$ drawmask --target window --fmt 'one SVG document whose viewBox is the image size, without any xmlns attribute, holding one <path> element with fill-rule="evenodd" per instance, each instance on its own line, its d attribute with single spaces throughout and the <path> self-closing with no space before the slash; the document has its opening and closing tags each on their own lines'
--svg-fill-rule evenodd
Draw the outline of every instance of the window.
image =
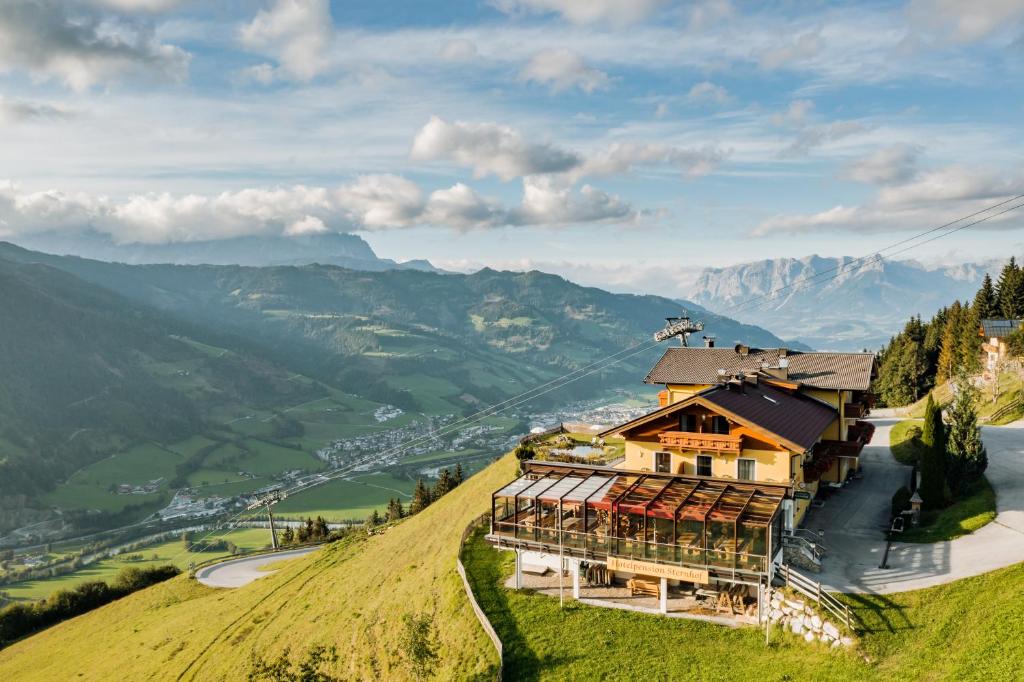
<svg viewBox="0 0 1024 682">
<path fill-rule="evenodd" d="M 737 478 L 741 480 L 755 480 L 755 460 L 751 459 L 739 458 L 737 461 Z"/>
<path fill-rule="evenodd" d="M 688 414 L 679 414 L 679 430 L 682 432 L 697 432 L 696 419 L 696 415 Z"/>
<path fill-rule="evenodd" d="M 729 424 L 727 418 L 720 416 L 713 416 L 711 422 L 711 432 L 715 434 L 729 434 Z"/>
<path fill-rule="evenodd" d="M 697 476 L 706 476 L 710 477 L 712 474 L 712 457 L 707 455 L 698 455 L 696 460 Z"/>
<path fill-rule="evenodd" d="M 663 472 L 667 473 L 670 472 L 670 453 L 666 452 L 655 452 L 655 461 L 654 472 Z"/>
</svg>

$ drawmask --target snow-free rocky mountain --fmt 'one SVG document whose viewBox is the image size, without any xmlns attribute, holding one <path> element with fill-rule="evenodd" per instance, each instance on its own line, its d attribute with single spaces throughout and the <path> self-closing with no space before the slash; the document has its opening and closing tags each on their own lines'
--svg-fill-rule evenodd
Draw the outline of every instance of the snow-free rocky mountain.
<svg viewBox="0 0 1024 682">
<path fill-rule="evenodd" d="M 877 349 L 902 327 L 908 317 L 919 314 L 926 318 L 955 299 L 971 300 L 986 272 L 997 274 L 1000 263 L 976 263 L 931 267 L 912 260 L 858 259 L 850 257 L 827 258 L 814 255 L 798 259 L 786 258 L 765 260 L 726 267 L 705 269 L 698 278 L 691 296 L 693 301 L 718 313 L 766 328 L 782 338 L 799 340 L 817 349 L 844 350 Z"/>
</svg>

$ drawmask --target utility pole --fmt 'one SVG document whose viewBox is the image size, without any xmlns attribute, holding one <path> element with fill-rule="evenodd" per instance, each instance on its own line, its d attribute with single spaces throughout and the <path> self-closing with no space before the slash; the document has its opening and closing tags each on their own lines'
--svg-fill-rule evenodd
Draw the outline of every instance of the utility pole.
<svg viewBox="0 0 1024 682">
<path fill-rule="evenodd" d="M 246 507 L 247 510 L 253 510 L 261 507 L 265 508 L 268 516 L 272 538 L 272 548 L 277 551 L 279 547 L 272 511 L 272 506 L 283 500 L 288 495 L 280 490 L 275 490 L 262 497 L 258 498 Z"/>
</svg>

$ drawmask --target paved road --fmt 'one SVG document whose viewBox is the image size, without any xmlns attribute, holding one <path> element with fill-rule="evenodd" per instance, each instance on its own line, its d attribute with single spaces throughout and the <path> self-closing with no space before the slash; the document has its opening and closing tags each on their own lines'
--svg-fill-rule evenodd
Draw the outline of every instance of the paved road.
<svg viewBox="0 0 1024 682">
<path fill-rule="evenodd" d="M 982 432 L 989 459 L 987 476 L 997 494 L 997 517 L 993 522 L 973 533 L 954 540 L 931 544 L 893 543 L 889 556 L 887 569 L 879 569 L 885 546 L 884 532 L 892 493 L 908 480 L 910 468 L 896 463 L 888 447 L 890 430 L 896 419 L 875 420 L 877 427 L 872 443 L 863 450 L 864 477 L 831 497 L 823 508 L 814 510 L 805 526 L 813 530 L 826 528 L 824 542 L 830 551 L 818 580 L 832 589 L 845 592 L 888 593 L 924 588 L 983 573 L 1024 561 L 1024 421 L 1001 427 L 983 427 Z"/>
<path fill-rule="evenodd" d="M 301 556 L 317 550 L 318 546 L 298 549 L 233 560 L 216 564 L 202 568 L 196 572 L 196 578 L 199 582 L 208 586 L 222 588 L 237 588 L 248 584 L 256 579 L 269 575 L 274 571 L 259 570 L 268 564 Z"/>
</svg>

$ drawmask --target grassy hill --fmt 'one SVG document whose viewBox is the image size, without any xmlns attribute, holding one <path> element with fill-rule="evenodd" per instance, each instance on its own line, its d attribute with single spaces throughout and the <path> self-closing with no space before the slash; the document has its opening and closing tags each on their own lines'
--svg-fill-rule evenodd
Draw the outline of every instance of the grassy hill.
<svg viewBox="0 0 1024 682">
<path fill-rule="evenodd" d="M 440 657 L 437 679 L 485 679 L 496 666 L 496 655 L 469 607 L 454 566 L 462 530 L 485 506 L 490 493 L 515 474 L 515 461 L 507 457 L 472 478 L 420 514 L 378 536 L 348 540 L 286 565 L 279 571 L 241 590 L 213 590 L 182 577 L 143 591 L 51 629 L 0 651 L 0 679 L 36 680 L 183 679 L 245 679 L 254 653 L 273 658 L 288 646 L 297 658 L 315 644 L 336 645 L 340 657 L 334 672 L 345 679 L 410 679 L 411 673 L 401 655 L 402 616 L 430 614 L 436 624 L 435 639 Z"/>
<path fill-rule="evenodd" d="M 436 626 L 432 638 L 439 656 L 435 679 L 490 679 L 496 664 L 494 652 L 470 610 L 454 568 L 460 532 L 485 506 L 490 492 L 514 475 L 515 462 L 506 456 L 421 513 L 378 536 L 355 538 L 286 564 L 278 572 L 237 591 L 213 591 L 181 577 L 130 596 L 0 651 L 0 678 L 34 680 L 77 679 L 243 679 L 252 668 L 254 654 L 273 660 L 288 647 L 294 662 L 316 645 L 336 646 L 338 661 L 326 667 L 338 679 L 410 679 L 413 674 L 403 654 L 404 616 L 429 614 Z M 509 679 L 691 679 L 976 680 L 1014 679 L 1024 663 L 1024 646 L 1018 641 L 1024 618 L 1018 606 L 1024 595 L 1024 564 L 936 588 L 902 594 L 849 598 L 867 628 L 860 652 L 828 652 L 776 631 L 767 647 L 762 630 L 734 630 L 701 623 L 576 605 L 560 610 L 556 599 L 525 593 L 510 593 L 496 586 L 510 570 L 509 558 L 478 542 L 472 544 L 466 563 L 481 600 L 507 644 Z"/>
</svg>

